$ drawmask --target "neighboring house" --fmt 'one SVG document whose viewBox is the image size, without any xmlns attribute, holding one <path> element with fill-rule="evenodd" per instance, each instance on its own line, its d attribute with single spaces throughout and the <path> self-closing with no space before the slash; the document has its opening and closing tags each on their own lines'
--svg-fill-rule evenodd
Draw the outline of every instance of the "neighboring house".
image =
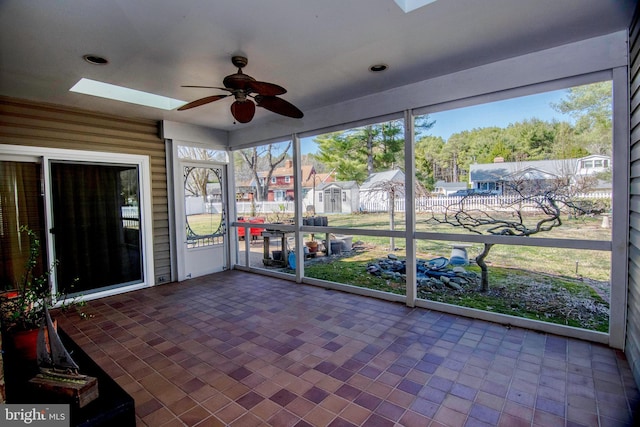
<svg viewBox="0 0 640 427">
<path fill-rule="evenodd" d="M 403 171 L 397 169 L 388 171 L 373 173 L 361 184 L 359 197 L 360 201 L 360 209 L 369 211 L 387 210 L 391 193 L 395 191 L 395 198 L 404 198 L 404 193 L 405 175 Z"/>
<path fill-rule="evenodd" d="M 254 198 L 255 187 L 249 183 L 245 182 L 246 183 L 238 183 L 235 190 L 236 192 L 236 202 L 251 202 Z"/>
<path fill-rule="evenodd" d="M 600 155 L 591 155 L 586 157 L 579 159 L 575 179 L 578 184 L 584 183 L 584 187 L 588 187 L 588 191 L 611 191 L 612 187 L 611 177 L 608 179 L 603 179 L 603 175 L 606 175 L 612 171 L 612 162 L 610 156 Z M 585 183 L 584 181 L 586 177 L 592 177 Z"/>
<path fill-rule="evenodd" d="M 578 159 L 578 164 L 576 172 L 577 175 L 591 175 L 595 173 L 605 172 L 611 168 L 611 160 L 609 156 L 601 155 L 592 155 Z"/>
<path fill-rule="evenodd" d="M 486 164 L 470 164 L 470 185 L 472 189 L 496 192 L 500 194 L 508 193 L 509 184 L 526 181 L 533 188 L 542 188 L 559 179 L 569 179 L 572 184 L 577 184 L 587 176 L 593 176 L 598 173 L 607 171 L 611 165 L 611 161 L 608 156 L 593 155 L 578 159 L 548 160 L 513 162 L 504 162 L 498 157 L 494 163 Z M 611 189 L 611 183 L 593 181 L 590 190 L 601 189 Z"/>
<path fill-rule="evenodd" d="M 287 159 L 284 166 L 275 168 L 270 178 L 267 178 L 267 172 L 265 171 L 258 173 L 260 183 L 263 187 L 265 184 L 265 180 L 269 179 L 267 197 L 266 201 L 281 201 L 294 200 L 295 195 L 294 188 L 294 173 L 292 160 Z M 251 183 L 255 185 L 255 181 Z"/>
<path fill-rule="evenodd" d="M 284 166 L 274 169 L 269 181 L 268 186 L 267 201 L 289 201 L 295 199 L 294 182 L 294 174 L 293 161 L 290 159 L 286 159 Z M 314 183 L 329 182 L 333 180 L 332 174 L 316 174 L 313 165 L 302 165 L 301 170 L 303 195 L 314 187 Z M 267 178 L 267 171 L 257 173 L 261 184 L 264 185 Z M 255 180 L 252 180 L 248 186 L 255 189 Z"/>
<path fill-rule="evenodd" d="M 435 183 L 434 187 L 434 193 L 441 194 L 447 196 L 460 190 L 464 190 L 468 188 L 467 183 L 463 182 L 447 182 L 440 180 Z"/>
</svg>

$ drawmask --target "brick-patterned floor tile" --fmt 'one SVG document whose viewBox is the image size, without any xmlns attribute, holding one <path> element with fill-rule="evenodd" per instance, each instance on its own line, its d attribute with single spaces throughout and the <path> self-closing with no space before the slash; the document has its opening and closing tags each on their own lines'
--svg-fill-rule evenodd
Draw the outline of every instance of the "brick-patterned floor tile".
<svg viewBox="0 0 640 427">
<path fill-rule="evenodd" d="M 368 298 L 244 272 L 230 271 L 175 284 L 170 284 L 88 302 L 87 308 L 93 315 L 93 322 L 81 322 L 61 314 L 58 322 L 115 380 L 136 399 L 136 414 L 139 425 L 247 426 L 262 425 L 292 426 L 327 425 L 334 427 L 367 426 L 507 426 L 596 425 L 617 427 L 627 425 L 640 395 L 623 352 L 598 344 L 533 332 Z"/>
</svg>

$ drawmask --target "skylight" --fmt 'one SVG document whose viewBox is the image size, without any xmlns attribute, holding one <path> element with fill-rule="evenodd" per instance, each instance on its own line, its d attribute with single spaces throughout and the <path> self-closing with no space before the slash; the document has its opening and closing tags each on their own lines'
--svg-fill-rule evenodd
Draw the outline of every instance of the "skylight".
<svg viewBox="0 0 640 427">
<path fill-rule="evenodd" d="M 406 13 L 408 13 L 419 8 L 427 5 L 436 1 L 437 0 L 394 0 L 399 7 Z"/>
<path fill-rule="evenodd" d="M 137 90 L 97 81 L 84 78 L 81 78 L 69 91 L 130 103 L 167 110 L 172 110 L 186 103 L 187 102 Z"/>
</svg>

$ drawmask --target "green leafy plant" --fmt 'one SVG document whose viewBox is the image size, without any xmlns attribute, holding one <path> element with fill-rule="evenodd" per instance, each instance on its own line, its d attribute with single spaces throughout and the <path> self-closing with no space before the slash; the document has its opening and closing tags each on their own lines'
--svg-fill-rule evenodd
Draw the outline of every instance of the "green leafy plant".
<svg viewBox="0 0 640 427">
<path fill-rule="evenodd" d="M 0 296 L 0 323 L 4 332 L 21 331 L 40 328 L 44 317 L 44 307 L 50 308 L 55 305 L 62 310 L 66 310 L 72 307 L 78 308 L 84 306 L 85 302 L 78 298 L 68 299 L 66 293 L 53 292 L 50 280 L 50 275 L 57 263 L 56 261 L 44 274 L 36 276 L 34 272 L 39 259 L 41 243 L 36 233 L 27 227 L 21 226 L 20 232 L 26 233 L 29 239 L 29 255 L 25 264 L 24 271 L 15 289 L 7 291 L 4 295 Z M 81 311 L 81 317 L 85 317 Z"/>
</svg>

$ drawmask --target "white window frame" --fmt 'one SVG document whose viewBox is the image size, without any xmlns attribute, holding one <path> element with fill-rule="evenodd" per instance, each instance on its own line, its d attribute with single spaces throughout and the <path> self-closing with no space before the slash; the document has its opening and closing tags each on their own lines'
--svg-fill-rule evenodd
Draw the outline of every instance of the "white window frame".
<svg viewBox="0 0 640 427">
<path fill-rule="evenodd" d="M 286 199 L 286 192 L 283 190 L 274 190 L 274 201 L 278 202 L 285 201 Z"/>
<path fill-rule="evenodd" d="M 610 276 L 611 290 L 609 321 L 609 333 L 572 328 L 569 334 L 566 326 L 526 319 L 513 318 L 512 325 L 603 343 L 616 348 L 623 348 L 626 326 L 626 310 L 615 309 L 626 306 L 626 296 L 628 279 L 626 266 L 627 254 L 629 188 L 625 181 L 628 176 L 626 172 L 629 162 L 628 148 L 627 97 L 621 95 L 626 90 L 627 74 L 625 66 L 607 71 L 572 77 L 550 82 L 543 82 L 536 84 L 449 102 L 430 107 L 421 108 L 411 111 L 414 116 L 482 104 L 507 99 L 608 80 L 612 82 L 613 92 L 612 108 L 613 136 L 612 146 L 614 151 L 613 185 L 614 193 L 612 204 L 613 209 L 612 234 L 611 241 L 568 240 L 545 238 L 530 239 L 526 237 L 510 236 L 467 236 L 444 233 L 416 232 L 406 238 L 428 239 L 489 243 L 511 245 L 521 245 L 607 251 L 612 255 Z M 416 299 L 414 305 L 457 314 L 469 313 L 469 309 L 461 307 L 452 307 L 431 301 Z M 487 312 L 472 311 L 476 318 L 504 323 L 503 315 Z M 407 174 L 406 188 L 413 188 L 415 181 L 413 174 Z M 410 209 L 407 205 L 407 231 L 414 218 Z M 405 152 L 413 152 L 413 140 L 405 140 Z M 408 244 L 406 258 L 415 257 L 415 249 L 411 249 Z M 407 295 L 411 292 L 407 284 Z"/>
</svg>

